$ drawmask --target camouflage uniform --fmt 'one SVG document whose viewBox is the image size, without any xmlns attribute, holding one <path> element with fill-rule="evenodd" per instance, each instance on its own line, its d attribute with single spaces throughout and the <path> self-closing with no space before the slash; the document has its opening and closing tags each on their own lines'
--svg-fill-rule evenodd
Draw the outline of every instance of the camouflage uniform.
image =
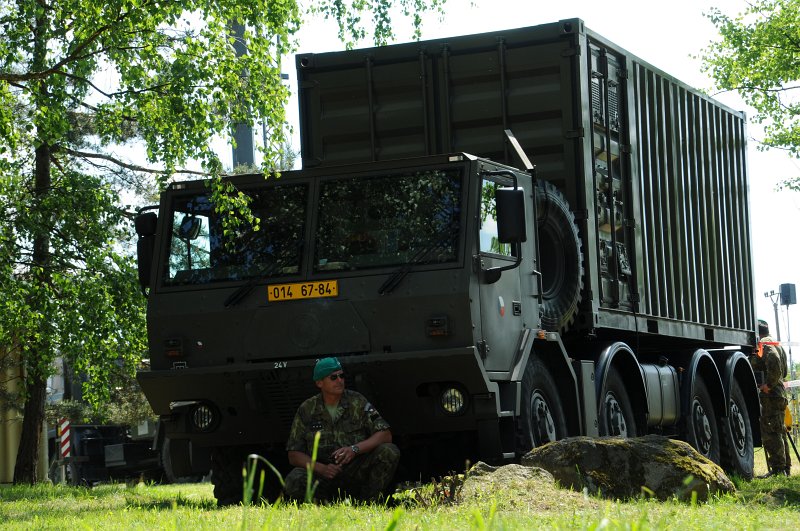
<svg viewBox="0 0 800 531">
<path fill-rule="evenodd" d="M 762 356 L 752 358 L 752 363 L 754 370 L 763 372 L 764 376 L 763 382 L 769 387 L 769 393 L 760 392 L 761 412 L 760 424 L 762 437 L 762 444 L 768 455 L 768 466 L 771 472 L 782 472 L 788 470 L 788 445 L 784 438 L 784 414 L 788 402 L 783 382 L 785 367 L 781 365 L 782 360 L 780 351 L 773 345 L 763 345 Z M 774 340 L 766 336 L 761 338 L 761 342 L 773 342 Z"/>
<path fill-rule="evenodd" d="M 369 437 L 376 432 L 390 429 L 389 425 L 362 394 L 345 389 L 338 406 L 338 417 L 335 423 L 325 407 L 321 394 L 310 398 L 301 404 L 295 416 L 287 446 L 287 451 L 298 451 L 311 456 L 316 432 L 320 432 L 317 461 L 324 464 L 333 462 L 331 456 L 336 449 L 353 445 Z M 344 495 L 349 495 L 364 502 L 378 499 L 392 481 L 401 454 L 395 444 L 385 443 L 367 453 L 359 454 L 334 478 L 330 480 L 314 475 L 319 484 L 314 495 L 315 499 L 329 499 Z M 296 467 L 285 477 L 285 491 L 288 498 L 303 500 L 306 492 L 307 472 L 305 468 Z"/>
</svg>

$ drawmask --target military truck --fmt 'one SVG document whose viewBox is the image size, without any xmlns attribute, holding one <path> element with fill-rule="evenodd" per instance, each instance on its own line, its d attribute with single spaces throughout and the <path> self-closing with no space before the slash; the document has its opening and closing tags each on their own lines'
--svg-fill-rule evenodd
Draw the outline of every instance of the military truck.
<svg viewBox="0 0 800 531">
<path fill-rule="evenodd" d="M 522 29 L 335 53 L 297 56 L 303 167 L 274 179 L 252 174 L 227 178 L 247 198 L 260 226 L 224 223 L 204 182 L 177 182 L 167 188 L 156 211 L 146 209 L 137 219 L 140 282 L 148 295 L 148 327 L 151 369 L 137 376 L 170 441 L 172 464 L 182 476 L 211 467 L 216 496 L 223 504 L 241 496 L 241 464 L 251 451 L 266 456 L 280 468 L 286 467 L 284 446 L 297 405 L 317 391 L 310 379 L 314 362 L 323 356 L 338 356 L 348 373 L 347 385 L 367 395 L 390 424 L 403 453 L 400 475 L 426 478 L 437 470 L 464 467 L 464 459 L 514 460 L 533 447 L 568 436 L 635 436 L 654 432 L 682 439 L 733 473 L 752 476 L 754 445 L 760 444 L 758 391 L 747 357 L 757 345 L 747 180 L 745 118 L 602 38 L 576 19 Z"/>
</svg>

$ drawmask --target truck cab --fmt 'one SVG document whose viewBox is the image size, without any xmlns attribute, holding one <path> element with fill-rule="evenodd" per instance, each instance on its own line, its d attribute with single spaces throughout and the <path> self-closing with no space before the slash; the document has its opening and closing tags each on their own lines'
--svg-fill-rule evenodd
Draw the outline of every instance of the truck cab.
<svg viewBox="0 0 800 531">
<path fill-rule="evenodd" d="M 150 370 L 137 376 L 171 443 L 173 468 L 182 461 L 189 471 L 206 469 L 214 449 L 235 447 L 281 453 L 297 406 L 316 391 L 311 378 L 313 364 L 321 357 L 338 356 L 348 373 L 348 386 L 365 394 L 390 423 L 395 437 L 411 446 L 436 434 L 452 434 L 459 444 L 473 444 L 486 460 L 515 457 L 515 418 L 519 410 L 518 390 L 532 337 L 540 332 L 540 281 L 535 233 L 525 228 L 535 226 L 534 184 L 529 174 L 463 153 L 384 163 L 282 173 L 281 178 L 250 175 L 231 177 L 229 181 L 248 200 L 255 224 L 217 213 L 205 182 L 173 183 L 163 195 L 158 214 L 147 212 L 140 221 L 141 254 L 142 277 L 147 279 Z M 577 410 L 570 417 L 573 434 L 580 431 Z M 566 357 L 560 353 L 562 372 L 568 374 Z"/>
</svg>

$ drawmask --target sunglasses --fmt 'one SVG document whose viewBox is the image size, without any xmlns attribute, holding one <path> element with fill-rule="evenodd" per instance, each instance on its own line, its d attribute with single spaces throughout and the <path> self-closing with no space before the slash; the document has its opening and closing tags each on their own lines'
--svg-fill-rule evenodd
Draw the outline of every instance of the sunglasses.
<svg viewBox="0 0 800 531">
<path fill-rule="evenodd" d="M 336 381 L 336 380 L 341 378 L 343 381 L 345 378 L 345 373 L 341 372 L 343 373 L 338 373 L 329 375 L 330 380 L 332 381 Z"/>
</svg>

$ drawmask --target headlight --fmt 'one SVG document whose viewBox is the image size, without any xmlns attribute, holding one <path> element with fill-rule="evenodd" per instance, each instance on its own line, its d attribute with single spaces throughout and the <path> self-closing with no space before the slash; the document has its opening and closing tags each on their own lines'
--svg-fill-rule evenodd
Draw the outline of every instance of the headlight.
<svg viewBox="0 0 800 531">
<path fill-rule="evenodd" d="M 465 400 L 464 395 L 458 388 L 447 388 L 441 393 L 440 402 L 441 406 L 445 413 L 452 415 L 455 415 L 463 413 L 465 406 Z"/>
<path fill-rule="evenodd" d="M 207 405 L 201 404 L 196 407 L 192 413 L 192 422 L 195 428 L 200 431 L 207 431 L 211 429 L 217 419 L 214 410 Z"/>
</svg>

